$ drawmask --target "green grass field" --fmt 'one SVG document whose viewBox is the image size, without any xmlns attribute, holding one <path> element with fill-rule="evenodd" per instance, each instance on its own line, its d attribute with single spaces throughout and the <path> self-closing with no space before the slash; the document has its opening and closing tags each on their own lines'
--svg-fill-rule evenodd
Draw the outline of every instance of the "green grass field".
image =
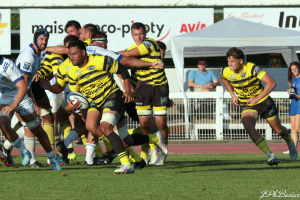
<svg viewBox="0 0 300 200">
<path fill-rule="evenodd" d="M 286 194 L 300 194 L 299 175 L 299 161 L 292 162 L 287 155 L 278 154 L 278 157 L 281 161 L 280 165 L 271 167 L 266 164 L 266 156 L 262 154 L 195 154 L 191 155 L 169 155 L 167 162 L 164 166 L 157 166 L 147 165 L 147 167 L 141 170 L 136 170 L 135 174 L 116 175 L 113 172 L 120 163 L 116 160 L 111 165 L 87 167 L 78 164 L 84 161 L 84 155 L 79 155 L 76 161 L 71 162 L 70 165 L 63 166 L 63 171 L 52 171 L 50 167 L 39 169 L 33 169 L 25 167 L 15 168 L 8 168 L 1 163 L 0 167 L 1 183 L 0 199 L 236 199 L 260 199 L 262 191 L 281 190 L 286 190 Z M 45 156 L 36 157 L 41 163 L 45 164 L 47 160 Z M 21 164 L 21 156 L 15 156 L 14 160 L 16 164 Z M 261 199 L 274 199 L 270 196 Z M 274 198 L 277 199 L 290 199 L 288 198 Z"/>
</svg>

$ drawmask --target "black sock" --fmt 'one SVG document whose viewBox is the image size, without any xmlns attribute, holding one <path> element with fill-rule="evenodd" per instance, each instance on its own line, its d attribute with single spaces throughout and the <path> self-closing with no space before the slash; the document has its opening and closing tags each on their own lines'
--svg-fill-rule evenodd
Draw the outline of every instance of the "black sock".
<svg viewBox="0 0 300 200">
<path fill-rule="evenodd" d="M 124 149 L 123 143 L 119 136 L 114 132 L 111 132 L 110 134 L 105 137 L 110 141 L 112 148 L 117 152 L 115 153 L 119 154 L 123 152 L 125 152 L 125 147 Z"/>
<path fill-rule="evenodd" d="M 130 136 L 133 138 L 134 142 L 134 146 L 139 145 L 140 145 L 144 144 L 149 143 L 149 137 L 146 135 L 144 135 L 139 133 L 135 133 Z"/>
</svg>

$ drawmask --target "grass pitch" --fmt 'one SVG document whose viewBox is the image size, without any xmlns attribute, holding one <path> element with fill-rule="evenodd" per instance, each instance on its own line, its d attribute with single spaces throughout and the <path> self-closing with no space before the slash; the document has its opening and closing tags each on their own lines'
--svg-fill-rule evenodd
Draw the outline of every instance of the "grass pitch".
<svg viewBox="0 0 300 200">
<path fill-rule="evenodd" d="M 80 165 L 84 160 L 84 155 L 78 155 L 77 160 L 72 162 L 68 165 L 62 166 L 63 171 L 52 171 L 50 167 L 37 169 L 33 169 L 21 166 L 21 156 L 13 156 L 15 163 L 21 167 L 17 168 L 6 167 L 1 161 L 0 165 L 1 185 L 0 199 L 117 199 L 226 199 L 272 199 L 275 195 L 261 198 L 263 191 L 286 191 L 285 194 L 300 194 L 299 175 L 299 161 L 292 162 L 288 155 L 276 154 L 281 161 L 280 165 L 271 167 L 266 164 L 266 156 L 263 154 L 194 154 L 192 155 L 169 155 L 166 164 L 162 166 L 147 165 L 145 169 L 137 170 L 135 174 L 114 174 L 113 172 L 120 163 L 117 159 L 110 165 L 88 167 Z M 46 165 L 46 156 L 37 156 L 38 161 Z M 278 199 L 288 199 L 286 198 L 275 198 Z"/>
</svg>

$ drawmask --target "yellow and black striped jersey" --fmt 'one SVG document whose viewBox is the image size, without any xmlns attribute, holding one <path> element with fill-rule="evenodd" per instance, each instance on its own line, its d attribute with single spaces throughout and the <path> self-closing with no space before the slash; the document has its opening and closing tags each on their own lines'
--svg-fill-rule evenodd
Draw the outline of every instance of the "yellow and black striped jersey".
<svg viewBox="0 0 300 200">
<path fill-rule="evenodd" d="M 230 70 L 230 67 L 225 67 L 222 71 L 220 76 L 230 82 L 238 96 L 241 105 L 247 105 L 247 103 L 248 99 L 256 96 L 260 94 L 264 88 L 261 82 L 262 77 L 267 73 L 258 66 L 252 63 L 248 62 L 247 63 L 243 63 L 243 68 L 242 72 L 238 73 L 238 74 L 233 71 Z M 262 102 L 266 99 L 267 99 L 269 95 L 266 95 L 266 96 L 259 100 L 256 104 L 258 104 Z"/>
<path fill-rule="evenodd" d="M 88 46 L 90 45 L 92 40 L 90 39 L 83 41 L 87 47 Z"/>
<path fill-rule="evenodd" d="M 37 72 L 38 77 L 41 79 L 47 79 L 47 77 L 50 81 L 54 76 L 55 72 L 56 72 L 58 67 L 63 61 L 64 60 L 62 55 L 56 54 L 49 52 L 44 52 L 41 56 L 41 66 L 39 70 Z"/>
<path fill-rule="evenodd" d="M 141 68 L 137 68 L 131 67 L 131 77 L 132 85 L 136 85 L 136 80 L 142 81 L 145 84 L 156 86 L 166 85 L 168 82 L 164 69 L 154 69 L 153 67 Z M 151 62 L 161 61 L 161 54 L 160 49 L 157 43 L 154 39 L 150 38 L 146 38 L 142 44 L 138 46 L 137 44 L 132 45 L 131 47 L 126 50 L 130 50 L 136 48 L 140 51 L 140 56 L 136 58 L 146 61 Z M 132 72 L 135 71 L 135 73 Z"/>
<path fill-rule="evenodd" d="M 57 73 L 57 80 L 56 80 L 58 85 L 62 86 L 66 86 L 68 83 L 68 72 L 71 68 L 72 66 L 73 68 L 73 64 L 69 61 L 69 58 L 67 58 L 59 67 Z"/>
<path fill-rule="evenodd" d="M 117 61 L 112 58 L 108 56 L 100 56 L 88 55 L 89 62 L 83 67 L 72 66 L 68 73 L 69 81 L 69 87 L 71 91 L 76 92 L 81 92 L 87 99 L 92 99 L 95 104 L 99 107 L 104 103 L 108 96 L 114 92 L 120 90 L 116 83 L 112 75 L 118 71 L 119 65 Z"/>
</svg>

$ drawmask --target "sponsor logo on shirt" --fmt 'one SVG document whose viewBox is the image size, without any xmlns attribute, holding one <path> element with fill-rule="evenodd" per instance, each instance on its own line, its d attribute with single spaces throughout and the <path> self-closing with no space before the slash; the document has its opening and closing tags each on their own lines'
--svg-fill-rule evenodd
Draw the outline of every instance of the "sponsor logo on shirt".
<svg viewBox="0 0 300 200">
<path fill-rule="evenodd" d="M 114 100 L 110 100 L 112 101 L 108 101 L 104 104 L 104 108 L 107 108 L 115 106 L 114 105 Z"/>
<path fill-rule="evenodd" d="M 247 74 L 247 72 L 245 72 L 241 74 L 241 77 L 244 78 L 245 78 L 245 77 Z"/>
<path fill-rule="evenodd" d="M 69 71 L 71 68 L 69 65 L 66 69 L 66 71 Z"/>
<path fill-rule="evenodd" d="M 95 69 L 95 66 L 90 66 L 86 69 L 91 70 Z"/>
<path fill-rule="evenodd" d="M 256 75 L 257 75 L 263 70 L 258 66 L 256 66 L 254 70 Z"/>
<path fill-rule="evenodd" d="M 150 48 L 152 46 L 151 42 L 147 41 L 144 41 L 143 44 L 147 47 L 145 48 Z"/>
<path fill-rule="evenodd" d="M 78 75 L 82 74 L 81 73 L 81 70 L 77 70 L 76 73 Z"/>
<path fill-rule="evenodd" d="M 229 78 L 235 79 L 237 77 L 233 74 L 229 76 L 231 77 Z"/>
<path fill-rule="evenodd" d="M 23 65 L 23 69 L 28 70 L 30 69 L 31 65 L 31 63 L 25 62 L 24 67 Z"/>
</svg>

